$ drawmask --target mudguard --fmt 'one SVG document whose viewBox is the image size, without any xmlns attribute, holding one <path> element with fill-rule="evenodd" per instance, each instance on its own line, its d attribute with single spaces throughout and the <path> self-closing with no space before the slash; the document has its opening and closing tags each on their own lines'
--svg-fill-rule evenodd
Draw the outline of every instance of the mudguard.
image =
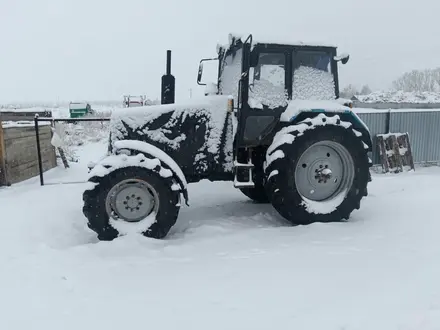
<svg viewBox="0 0 440 330">
<path fill-rule="evenodd" d="M 341 104 L 335 100 L 327 101 L 319 101 L 295 100 L 290 102 L 285 111 L 281 114 L 280 121 L 282 122 L 297 123 L 307 118 L 313 118 L 322 113 L 329 115 L 333 114 L 337 114 L 342 120 L 350 122 L 355 130 L 361 133 L 363 141 L 368 145 L 370 153 L 372 150 L 372 141 L 369 129 L 359 116 L 348 107 Z"/>
<path fill-rule="evenodd" d="M 183 172 L 179 165 L 166 153 L 153 145 L 149 143 L 141 141 L 127 140 L 121 140 L 115 142 L 113 151 L 115 155 L 121 154 L 125 154 L 124 150 L 125 151 L 129 151 L 129 154 L 133 155 L 137 152 L 142 154 L 149 158 L 157 159 L 170 170 L 173 174 L 174 179 L 176 180 L 180 187 L 183 195 L 185 199 L 187 206 L 189 200 L 187 188 L 187 181 Z"/>
</svg>

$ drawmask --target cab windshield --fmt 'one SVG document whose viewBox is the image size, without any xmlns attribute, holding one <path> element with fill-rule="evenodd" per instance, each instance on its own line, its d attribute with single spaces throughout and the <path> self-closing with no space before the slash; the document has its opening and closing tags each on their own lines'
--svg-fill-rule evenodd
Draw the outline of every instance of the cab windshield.
<svg viewBox="0 0 440 330">
<path fill-rule="evenodd" d="M 309 67 L 314 69 L 323 71 L 327 72 L 331 72 L 331 68 L 330 63 L 331 55 L 327 53 L 323 52 L 313 51 L 297 51 L 296 54 L 296 62 L 295 69 L 301 66 Z"/>
<path fill-rule="evenodd" d="M 300 51 L 294 52 L 293 61 L 292 92 L 292 99 L 313 100 L 331 100 L 336 98 L 334 77 L 331 66 L 331 54 L 320 51 Z"/>
</svg>

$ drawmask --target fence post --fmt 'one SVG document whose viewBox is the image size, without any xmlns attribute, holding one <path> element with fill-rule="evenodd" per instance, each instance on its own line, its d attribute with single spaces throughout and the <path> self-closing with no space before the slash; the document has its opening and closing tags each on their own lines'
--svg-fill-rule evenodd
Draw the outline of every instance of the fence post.
<svg viewBox="0 0 440 330">
<path fill-rule="evenodd" d="M 38 161 L 39 171 L 40 181 L 40 185 L 43 186 L 44 184 L 43 171 L 42 164 L 41 149 L 40 145 L 39 128 L 38 120 L 39 116 L 37 113 L 34 118 L 35 131 L 36 137 L 37 149 Z"/>
<path fill-rule="evenodd" d="M 388 109 L 388 113 L 387 111 L 386 116 L 385 128 L 386 132 L 384 133 L 390 133 L 390 129 L 391 113 L 391 109 Z"/>
</svg>

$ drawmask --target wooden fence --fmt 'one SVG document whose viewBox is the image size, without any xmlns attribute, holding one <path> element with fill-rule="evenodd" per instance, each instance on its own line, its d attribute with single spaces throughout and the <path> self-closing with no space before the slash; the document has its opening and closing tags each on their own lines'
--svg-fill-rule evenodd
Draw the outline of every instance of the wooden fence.
<svg viewBox="0 0 440 330">
<path fill-rule="evenodd" d="M 41 117 L 51 117 L 51 111 L 23 111 L 21 112 L 16 110 L 14 111 L 9 111 L 2 109 L 0 111 L 0 121 L 11 121 L 15 122 L 20 121 L 33 121 L 36 114 L 38 114 L 40 118 Z"/>
<path fill-rule="evenodd" d="M 32 121 L 30 125 L 16 125 L 12 124 L 4 125 L 0 124 L 0 186 L 5 185 L 10 185 L 33 177 L 39 175 L 38 164 L 38 158 L 36 144 L 35 130 Z M 40 125 L 40 139 L 43 169 L 44 171 L 56 167 L 57 164 L 55 150 L 51 143 L 51 126 L 47 125 Z"/>
</svg>

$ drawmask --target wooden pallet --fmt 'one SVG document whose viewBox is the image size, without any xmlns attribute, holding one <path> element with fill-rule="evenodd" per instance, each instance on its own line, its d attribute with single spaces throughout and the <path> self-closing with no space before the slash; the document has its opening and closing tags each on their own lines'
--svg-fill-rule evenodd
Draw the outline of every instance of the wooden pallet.
<svg viewBox="0 0 440 330">
<path fill-rule="evenodd" d="M 390 133 L 386 134 L 380 134 L 376 135 L 377 143 L 379 149 L 382 167 L 383 171 L 386 173 L 398 173 L 410 170 L 415 170 L 411 148 L 409 137 L 409 133 Z"/>
</svg>

